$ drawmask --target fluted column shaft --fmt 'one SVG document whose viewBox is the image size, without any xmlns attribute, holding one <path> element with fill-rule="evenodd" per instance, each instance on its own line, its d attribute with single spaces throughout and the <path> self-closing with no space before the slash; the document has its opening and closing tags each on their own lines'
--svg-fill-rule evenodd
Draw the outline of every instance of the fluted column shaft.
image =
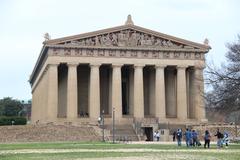
<svg viewBox="0 0 240 160">
<path fill-rule="evenodd" d="M 165 95 L 165 84 L 164 71 L 165 65 L 158 65 L 154 68 L 156 68 L 156 72 L 155 89 L 155 117 L 160 118 L 166 118 L 166 112 Z"/>
<path fill-rule="evenodd" d="M 100 83 L 99 72 L 99 68 L 100 64 L 91 64 L 90 79 L 90 85 L 89 106 L 90 106 L 89 111 L 89 115 L 91 119 L 97 120 L 100 114 Z"/>
<path fill-rule="evenodd" d="M 115 118 L 118 119 L 122 117 L 122 83 L 121 78 L 122 80 L 121 75 L 121 66 L 123 65 L 119 64 L 113 64 L 112 67 L 113 67 L 112 74 L 112 107 L 115 108 Z"/>
<path fill-rule="evenodd" d="M 177 69 L 177 117 L 181 119 L 187 119 L 187 94 L 186 90 L 187 92 L 186 83 L 186 67 L 188 66 L 178 66 Z"/>
<path fill-rule="evenodd" d="M 143 87 L 143 65 L 135 65 L 134 68 L 134 117 L 137 118 L 144 118 L 144 104 Z"/>
<path fill-rule="evenodd" d="M 78 114 L 78 97 L 77 76 L 77 65 L 79 64 L 68 64 L 68 72 L 67 89 L 67 118 L 68 118 L 72 119 L 77 118 Z"/>
<path fill-rule="evenodd" d="M 48 111 L 47 109 L 48 119 L 50 121 L 54 121 L 57 117 L 58 99 L 58 64 L 49 64 L 48 75 Z"/>
<path fill-rule="evenodd" d="M 206 121 L 205 109 L 203 97 L 204 90 L 203 75 L 203 69 L 205 68 L 201 67 L 195 67 L 194 74 L 194 89 L 195 105 L 195 115 L 197 119 L 202 121 Z"/>
</svg>

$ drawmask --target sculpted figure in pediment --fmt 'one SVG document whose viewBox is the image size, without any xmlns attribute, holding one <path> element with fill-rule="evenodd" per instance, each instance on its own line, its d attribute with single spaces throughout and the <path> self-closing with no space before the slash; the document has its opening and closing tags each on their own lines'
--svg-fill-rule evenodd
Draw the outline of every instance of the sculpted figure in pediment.
<svg viewBox="0 0 240 160">
<path fill-rule="evenodd" d="M 161 39 L 156 39 L 156 41 L 154 45 L 157 47 L 161 47 L 162 46 L 162 42 Z"/>
<path fill-rule="evenodd" d="M 140 45 L 142 46 L 146 46 L 147 47 L 152 46 L 152 42 L 151 38 L 147 35 L 146 34 L 142 34 L 140 40 Z"/>
<path fill-rule="evenodd" d="M 138 42 L 139 38 L 140 40 L 140 36 L 137 32 L 136 34 L 136 31 L 134 31 L 129 38 L 128 45 L 131 46 L 137 46 Z"/>
<path fill-rule="evenodd" d="M 166 41 L 164 39 L 162 42 L 162 46 L 164 47 L 168 47 L 168 45 Z"/>
<path fill-rule="evenodd" d="M 87 46 L 91 46 L 95 44 L 94 43 L 91 38 L 87 39 L 86 40 L 86 44 Z"/>
<path fill-rule="evenodd" d="M 111 38 L 112 36 L 112 44 L 115 46 L 119 45 L 118 44 L 117 35 L 114 33 L 113 32 Z"/>
<path fill-rule="evenodd" d="M 100 46 L 101 45 L 99 39 L 99 37 L 97 35 L 95 38 L 95 44 L 96 46 Z"/>
<path fill-rule="evenodd" d="M 112 46 L 112 42 L 110 38 L 110 36 L 108 33 L 106 36 L 102 36 L 101 39 L 101 45 L 106 46 Z"/>
<path fill-rule="evenodd" d="M 85 40 L 81 40 L 79 43 L 79 45 L 84 46 L 85 46 Z"/>
<path fill-rule="evenodd" d="M 173 45 L 173 43 L 169 40 L 165 43 L 167 43 L 168 47 L 172 47 Z"/>
<path fill-rule="evenodd" d="M 120 30 L 120 33 L 118 33 L 118 46 L 122 47 L 125 46 L 126 46 L 126 40 L 125 42 L 126 38 L 125 40 L 125 35 L 122 30 L 121 32 Z"/>
</svg>

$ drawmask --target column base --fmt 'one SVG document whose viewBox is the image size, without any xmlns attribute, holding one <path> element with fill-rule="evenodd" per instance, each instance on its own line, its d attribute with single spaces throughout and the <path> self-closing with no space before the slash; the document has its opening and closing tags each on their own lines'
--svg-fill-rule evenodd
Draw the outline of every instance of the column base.
<svg viewBox="0 0 240 160">
<path fill-rule="evenodd" d="M 208 119 L 204 118 L 199 120 L 201 121 L 199 122 L 204 123 L 208 123 Z"/>
</svg>

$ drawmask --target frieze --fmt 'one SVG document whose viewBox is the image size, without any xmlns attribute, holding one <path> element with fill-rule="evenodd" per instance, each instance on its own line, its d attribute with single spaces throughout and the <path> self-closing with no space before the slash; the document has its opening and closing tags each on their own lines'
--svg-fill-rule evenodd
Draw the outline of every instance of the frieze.
<svg viewBox="0 0 240 160">
<path fill-rule="evenodd" d="M 191 54 L 189 53 L 184 53 L 184 59 L 190 59 L 191 58 Z"/>
<path fill-rule="evenodd" d="M 152 56 L 154 58 L 158 58 L 159 54 L 157 52 L 153 51 Z"/>
<path fill-rule="evenodd" d="M 156 59 L 195 59 L 200 60 L 204 59 L 204 53 L 200 52 L 199 53 L 185 52 L 162 51 L 150 51 L 124 50 L 113 50 L 101 49 L 81 48 L 64 49 L 58 48 L 51 48 L 49 51 L 49 55 L 52 56 L 80 56 L 85 57 L 83 56 L 92 57 L 102 57 L 131 58 L 137 58 Z"/>
<path fill-rule="evenodd" d="M 71 55 L 71 49 L 64 49 L 64 55 L 67 56 Z"/>
<path fill-rule="evenodd" d="M 113 32 L 101 35 L 97 35 L 93 37 L 83 38 L 75 40 L 64 42 L 66 43 L 58 43 L 60 44 L 78 46 L 93 46 L 112 47 L 131 47 L 152 48 L 163 48 L 190 49 L 194 49 L 194 47 L 189 46 L 185 45 L 166 39 L 161 38 L 156 36 L 140 32 L 130 29 L 125 29 L 127 30 L 116 31 L 118 32 Z"/>
<path fill-rule="evenodd" d="M 199 53 L 195 53 L 195 59 L 200 59 L 201 58 L 201 54 Z"/>
<path fill-rule="evenodd" d="M 120 57 L 125 57 L 126 55 L 126 51 L 121 50 L 120 53 Z"/>
</svg>

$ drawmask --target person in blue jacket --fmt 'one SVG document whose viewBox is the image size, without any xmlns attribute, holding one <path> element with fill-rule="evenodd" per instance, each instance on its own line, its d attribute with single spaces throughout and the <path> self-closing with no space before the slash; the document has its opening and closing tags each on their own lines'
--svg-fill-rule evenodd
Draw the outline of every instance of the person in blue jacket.
<svg viewBox="0 0 240 160">
<path fill-rule="evenodd" d="M 186 146 L 189 147 L 191 146 L 192 142 L 192 134 L 191 129 L 190 131 L 187 127 L 185 134 L 186 142 Z"/>
<path fill-rule="evenodd" d="M 194 130 L 192 130 L 192 135 L 193 143 L 192 141 L 193 145 L 194 146 L 199 146 L 198 135 L 198 133 Z"/>
</svg>

